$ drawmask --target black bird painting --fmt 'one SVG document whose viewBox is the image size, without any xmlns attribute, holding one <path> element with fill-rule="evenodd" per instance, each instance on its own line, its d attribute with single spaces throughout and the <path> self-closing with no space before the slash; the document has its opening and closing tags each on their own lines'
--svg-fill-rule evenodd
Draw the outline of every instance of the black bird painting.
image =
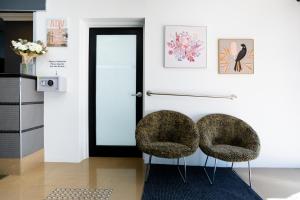
<svg viewBox="0 0 300 200">
<path fill-rule="evenodd" d="M 237 59 L 236 57 L 234 71 L 239 72 L 242 70 L 241 62 L 240 61 L 246 56 L 247 50 L 246 46 L 245 44 L 241 44 L 241 45 L 242 48 L 238 54 Z"/>
</svg>

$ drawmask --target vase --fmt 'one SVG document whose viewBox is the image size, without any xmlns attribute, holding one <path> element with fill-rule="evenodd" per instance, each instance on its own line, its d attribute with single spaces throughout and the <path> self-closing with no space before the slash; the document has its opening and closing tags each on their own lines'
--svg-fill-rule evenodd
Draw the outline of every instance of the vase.
<svg viewBox="0 0 300 200">
<path fill-rule="evenodd" d="M 35 76 L 36 74 L 36 70 L 35 63 L 33 59 L 27 60 L 26 61 L 23 59 L 22 58 L 22 63 L 20 65 L 22 75 L 23 74 L 31 75 Z"/>
</svg>

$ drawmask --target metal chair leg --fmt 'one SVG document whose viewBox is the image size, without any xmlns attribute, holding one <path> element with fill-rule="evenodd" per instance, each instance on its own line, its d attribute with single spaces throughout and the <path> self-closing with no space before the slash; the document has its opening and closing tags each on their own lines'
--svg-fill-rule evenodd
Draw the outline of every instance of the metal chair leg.
<svg viewBox="0 0 300 200">
<path fill-rule="evenodd" d="M 251 177 L 252 175 L 251 170 L 250 161 L 248 161 L 248 174 L 249 184 L 250 188 L 252 188 Z M 232 165 L 232 170 L 237 176 L 241 178 L 239 174 L 233 169 L 233 162 Z"/>
<path fill-rule="evenodd" d="M 182 173 L 179 167 L 179 160 L 180 158 L 177 159 L 177 167 L 180 175 L 184 182 L 185 184 L 186 182 L 186 162 L 185 157 L 183 157 L 184 163 L 184 176 Z M 145 178 L 145 182 L 149 181 L 148 180 L 149 175 L 151 166 L 152 156 L 153 155 L 149 155 L 149 159 L 146 169 Z"/>
<path fill-rule="evenodd" d="M 148 180 L 150 169 L 151 165 L 152 155 L 149 155 L 149 159 L 146 170 L 145 178 L 145 182 L 149 181 Z"/>
<path fill-rule="evenodd" d="M 251 170 L 250 161 L 248 161 L 248 165 L 249 177 L 249 184 L 250 188 L 252 188 L 251 177 L 251 173 L 252 175 Z"/>
<path fill-rule="evenodd" d="M 214 169 L 212 178 L 212 180 L 208 174 L 207 170 L 206 169 L 207 163 L 209 156 L 207 156 L 204 167 L 203 168 L 206 175 L 208 179 L 210 184 L 212 185 L 214 181 L 215 177 L 216 169 L 217 162 L 217 160 L 215 157 Z"/>
<path fill-rule="evenodd" d="M 186 179 L 187 181 L 186 176 L 186 162 L 185 157 L 183 157 L 184 163 L 184 177 L 180 169 L 179 160 L 180 158 L 177 159 L 177 168 L 181 177 L 182 178 L 184 183 L 186 183 Z"/>
</svg>

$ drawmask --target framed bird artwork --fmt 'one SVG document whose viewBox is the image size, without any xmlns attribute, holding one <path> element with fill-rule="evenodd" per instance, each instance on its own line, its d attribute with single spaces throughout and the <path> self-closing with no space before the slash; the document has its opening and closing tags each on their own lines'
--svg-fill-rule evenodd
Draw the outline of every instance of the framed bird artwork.
<svg viewBox="0 0 300 200">
<path fill-rule="evenodd" d="M 219 48 L 218 52 L 219 64 L 219 73 L 222 74 L 254 74 L 254 40 L 252 39 L 219 39 Z"/>
</svg>

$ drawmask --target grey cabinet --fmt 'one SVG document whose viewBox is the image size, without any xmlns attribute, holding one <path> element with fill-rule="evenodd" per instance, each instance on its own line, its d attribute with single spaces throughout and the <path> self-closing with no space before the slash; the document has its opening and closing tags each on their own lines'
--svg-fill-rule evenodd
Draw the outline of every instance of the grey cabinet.
<svg viewBox="0 0 300 200">
<path fill-rule="evenodd" d="M 42 92 L 36 92 L 36 77 L 24 75 L 4 74 L 0 74 L 0 158 L 21 158 L 30 155 L 39 150 L 43 149 L 44 145 L 44 96 Z"/>
</svg>

